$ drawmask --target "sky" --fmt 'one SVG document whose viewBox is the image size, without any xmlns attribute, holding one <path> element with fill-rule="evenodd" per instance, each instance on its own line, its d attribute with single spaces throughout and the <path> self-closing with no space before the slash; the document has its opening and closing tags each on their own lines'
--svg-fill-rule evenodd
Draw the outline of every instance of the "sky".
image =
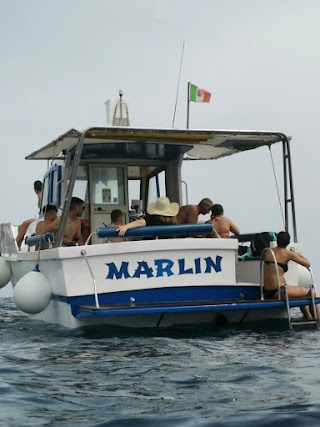
<svg viewBox="0 0 320 427">
<path fill-rule="evenodd" d="M 320 236 L 315 224 L 319 217 L 318 184 L 320 180 L 318 131 L 320 83 L 319 27 L 320 4 L 319 0 L 140 0 L 28 0 L 0 0 L 2 23 L 0 27 L 0 117 L 2 130 L 0 179 L 1 221 L 16 224 L 36 214 L 36 199 L 32 187 L 35 180 L 42 178 L 47 166 L 44 161 L 26 161 L 24 157 L 72 128 L 83 129 L 89 126 L 106 126 L 104 102 L 109 98 L 116 98 L 120 88 L 124 91 L 124 98 L 130 102 L 132 127 L 172 127 L 183 41 L 185 45 L 174 128 L 186 128 L 187 81 L 212 92 L 210 104 L 192 103 L 190 107 L 190 129 L 241 129 L 281 131 L 293 137 L 291 145 L 297 218 L 298 240 L 304 243 L 305 255 L 311 260 L 315 275 L 319 278 L 320 251 L 316 248 Z M 238 154 L 230 158 L 201 162 L 184 162 L 182 174 L 188 185 L 189 203 L 197 203 L 204 196 L 224 206 L 225 212 L 239 227 L 242 232 L 281 231 L 283 224 L 270 153 L 266 147 L 255 151 Z M 281 146 L 271 150 L 282 198 L 282 169 Z"/>
</svg>

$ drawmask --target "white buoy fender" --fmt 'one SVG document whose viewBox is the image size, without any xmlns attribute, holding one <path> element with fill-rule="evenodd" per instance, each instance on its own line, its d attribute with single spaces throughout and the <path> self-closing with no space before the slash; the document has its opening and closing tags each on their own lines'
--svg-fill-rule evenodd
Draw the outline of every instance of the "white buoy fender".
<svg viewBox="0 0 320 427">
<path fill-rule="evenodd" d="M 10 263 L 6 261 L 3 257 L 0 256 L 0 288 L 2 288 L 6 286 L 10 280 L 11 276 L 11 270 Z"/>
<path fill-rule="evenodd" d="M 14 288 L 13 294 L 13 298 L 18 308 L 22 311 L 26 313 L 32 314 L 36 314 L 42 312 L 49 304 L 51 299 L 52 293 L 51 287 L 49 282 L 43 274 L 39 271 L 38 264 L 34 270 L 28 273 L 19 280 Z"/>
</svg>

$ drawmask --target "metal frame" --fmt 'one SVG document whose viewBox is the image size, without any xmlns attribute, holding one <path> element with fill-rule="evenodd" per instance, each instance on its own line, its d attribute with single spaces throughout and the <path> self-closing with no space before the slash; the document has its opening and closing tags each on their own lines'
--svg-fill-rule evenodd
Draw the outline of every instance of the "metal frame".
<svg viewBox="0 0 320 427">
<path fill-rule="evenodd" d="M 286 231 L 289 231 L 289 204 L 291 204 L 292 225 L 293 233 L 293 238 L 294 242 L 298 242 L 296 221 L 295 204 L 293 185 L 292 164 L 290 148 L 290 139 L 284 135 L 283 146 L 283 162 L 284 184 L 284 194 L 285 216 L 285 225 Z"/>
<path fill-rule="evenodd" d="M 285 223 L 285 227 L 288 232 L 289 228 L 289 203 L 291 206 L 293 237 L 294 241 L 297 242 L 297 231 L 296 220 L 295 203 L 293 186 L 292 165 L 290 146 L 290 138 L 283 134 L 281 134 L 283 141 L 283 162 L 284 184 Z M 69 210 L 75 182 L 76 178 L 76 172 L 81 161 L 81 156 L 85 138 L 87 133 L 94 131 L 97 127 L 90 127 L 81 134 L 77 146 L 76 144 L 75 152 L 72 164 L 72 168 L 69 180 L 69 184 L 66 192 L 61 219 L 55 244 L 56 247 L 61 245 L 67 220 Z M 180 202 L 181 188 L 177 189 L 178 194 L 169 194 L 173 200 L 178 199 Z M 166 172 L 171 172 L 166 169 Z M 182 162 L 182 157 L 180 161 Z"/>
<path fill-rule="evenodd" d="M 75 153 L 72 164 L 72 168 L 69 181 L 69 185 L 68 185 L 65 197 L 62 213 L 55 244 L 55 248 L 61 246 L 63 238 L 69 212 L 74 186 L 76 179 L 78 166 L 79 166 L 85 138 L 87 132 L 90 132 L 96 128 L 92 127 L 85 130 L 81 135 L 75 149 Z"/>
</svg>

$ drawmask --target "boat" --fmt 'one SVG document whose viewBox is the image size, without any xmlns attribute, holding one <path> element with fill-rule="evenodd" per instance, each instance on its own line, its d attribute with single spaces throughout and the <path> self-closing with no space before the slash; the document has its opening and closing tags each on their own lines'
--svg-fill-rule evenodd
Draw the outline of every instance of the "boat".
<svg viewBox="0 0 320 427">
<path fill-rule="evenodd" d="M 148 204 L 160 196 L 166 196 L 172 201 L 182 204 L 183 183 L 181 177 L 182 162 L 201 160 L 211 161 L 266 146 L 282 144 L 284 179 L 285 228 L 293 230 L 291 247 L 301 253 L 302 247 L 297 238 L 290 140 L 283 132 L 261 131 L 166 129 L 130 127 L 128 120 L 123 123 L 119 121 L 105 127 L 90 127 L 83 131 L 71 129 L 27 156 L 26 160 L 48 160 L 49 168 L 44 176 L 41 206 L 56 205 L 61 209 L 60 225 L 55 237 L 50 233 L 26 238 L 26 251 L 18 251 L 13 224 L 5 223 L 0 225 L 0 285 L 4 287 L 10 280 L 17 307 L 33 319 L 74 328 L 94 326 L 136 328 L 164 328 L 235 325 L 275 322 L 286 322 L 292 327 L 290 308 L 320 303 L 320 298 L 285 300 L 264 300 L 262 290 L 262 272 L 263 259 L 239 256 L 239 247 L 252 240 L 258 230 L 226 239 L 202 237 L 213 232 L 211 224 L 139 227 L 126 233 L 132 240 L 105 244 L 103 238 L 117 236 L 115 227 L 109 227 L 111 210 L 120 208 L 125 214 L 127 221 L 143 216 Z M 82 229 L 86 239 L 85 245 L 64 247 L 62 242 L 72 196 L 81 197 L 86 205 L 81 219 Z M 314 286 L 311 272 L 291 262 L 286 276 L 292 285 Z M 130 189 L 132 185 L 139 189 L 139 198 L 130 200 Z M 47 249 L 40 250 L 45 243 Z M 159 238 L 164 235 L 171 238 Z"/>
</svg>

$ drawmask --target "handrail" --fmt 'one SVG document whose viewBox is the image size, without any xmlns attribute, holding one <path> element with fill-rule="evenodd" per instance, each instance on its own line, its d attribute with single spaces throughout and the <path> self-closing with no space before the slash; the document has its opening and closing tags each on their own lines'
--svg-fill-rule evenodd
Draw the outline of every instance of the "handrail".
<svg viewBox="0 0 320 427">
<path fill-rule="evenodd" d="M 242 234 L 235 234 L 229 237 L 232 238 L 236 239 L 240 242 L 238 243 L 251 242 L 254 237 L 257 233 L 246 233 Z"/>
<path fill-rule="evenodd" d="M 91 131 L 97 128 L 91 127 L 87 129 L 80 135 L 79 140 L 75 147 L 75 153 L 73 158 L 71 174 L 70 175 L 69 183 L 65 197 L 63 209 L 55 243 L 55 246 L 61 246 L 68 217 L 74 186 L 76 180 L 77 170 L 80 163 L 82 151 L 86 134 Z"/>
<path fill-rule="evenodd" d="M 54 242 L 54 238 L 53 234 L 49 233 L 45 233 L 45 234 L 36 235 L 28 237 L 25 240 L 25 244 L 29 246 L 29 247 L 38 245 L 39 244 L 45 244 L 50 245 Z"/>
<path fill-rule="evenodd" d="M 97 232 L 92 232 L 88 237 L 84 244 L 84 245 L 88 245 L 92 237 L 92 236 L 97 234 Z"/>
<path fill-rule="evenodd" d="M 96 308 L 100 308 L 98 297 L 96 282 L 94 275 L 88 260 L 86 256 L 86 250 L 81 250 L 80 254 L 84 259 L 85 260 L 89 270 L 91 276 L 93 281 L 94 291 L 95 298 Z"/>
<path fill-rule="evenodd" d="M 230 238 L 234 238 L 238 240 L 240 242 L 238 243 L 251 242 L 256 235 L 262 233 L 260 232 L 256 232 L 254 233 L 247 233 L 235 234 L 231 236 L 230 237 Z M 273 233 L 277 234 L 273 231 L 266 231 L 269 233 Z"/>
<path fill-rule="evenodd" d="M 125 236 L 131 237 L 156 236 L 172 236 L 177 235 L 206 234 L 210 234 L 214 232 L 214 229 L 211 224 L 180 224 L 178 225 L 172 225 L 150 226 L 145 226 L 127 230 Z M 116 227 L 100 227 L 96 229 L 98 239 L 99 238 L 114 237 L 119 237 Z"/>
<path fill-rule="evenodd" d="M 319 325 L 320 319 L 318 318 L 315 301 L 315 297 L 316 291 L 315 293 L 314 278 L 313 273 L 310 267 L 307 267 L 308 272 L 309 271 L 311 279 L 311 283 L 310 288 L 311 292 L 311 296 L 313 311 L 314 318 L 316 319 L 319 328 Z"/>
<path fill-rule="evenodd" d="M 181 183 L 185 184 L 186 199 L 186 203 L 187 205 L 189 204 L 188 199 L 188 187 L 186 181 L 182 180 L 181 179 Z"/>
</svg>

